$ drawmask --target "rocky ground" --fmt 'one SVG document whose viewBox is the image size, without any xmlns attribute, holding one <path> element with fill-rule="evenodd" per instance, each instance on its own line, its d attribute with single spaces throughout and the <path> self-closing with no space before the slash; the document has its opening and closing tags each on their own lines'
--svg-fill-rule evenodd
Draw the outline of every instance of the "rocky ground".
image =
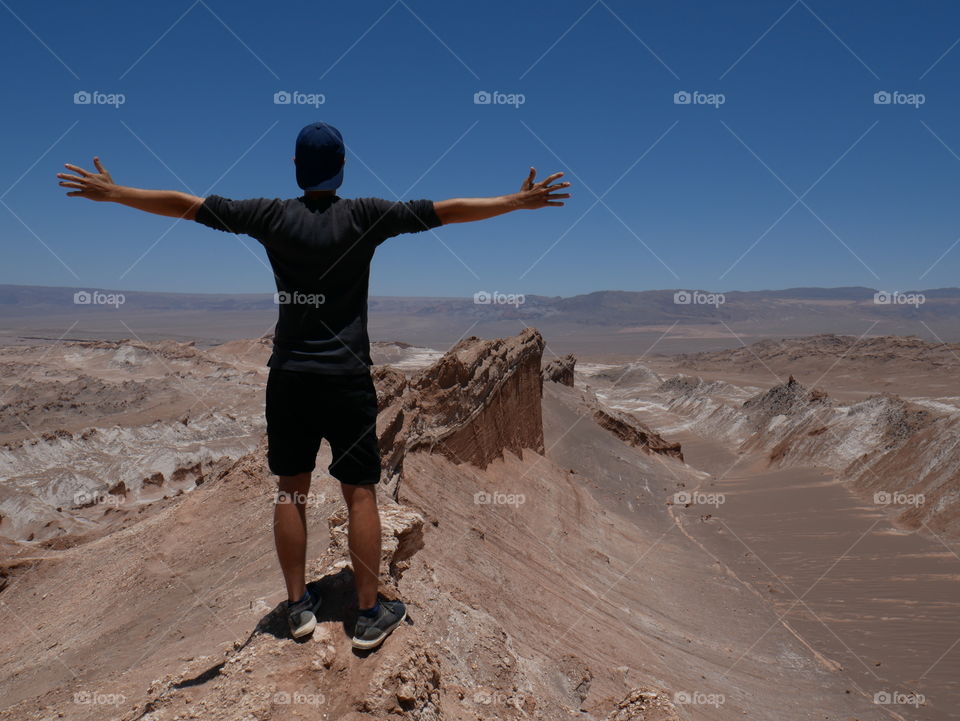
<svg viewBox="0 0 960 721">
<path fill-rule="evenodd" d="M 676 493 L 710 489 L 717 477 L 689 463 L 682 442 L 619 404 L 605 372 L 651 383 L 656 374 L 643 366 L 597 369 L 589 382 L 570 379 L 571 368 L 542 369 L 544 342 L 532 328 L 512 338 L 483 341 L 470 337 L 436 360 L 418 349 L 419 361 L 375 371 L 381 408 L 379 427 L 386 477 L 380 496 L 384 522 L 384 593 L 407 600 L 411 616 L 377 652 L 352 652 L 348 637 L 355 614 L 342 503 L 332 480 L 318 471 L 311 494 L 308 579 L 323 598 L 318 631 L 301 643 L 287 637 L 281 615 L 282 590 L 270 536 L 273 490 L 259 433 L 253 450 L 204 468 L 201 481 L 114 514 L 116 521 L 88 517 L 86 526 L 51 530 L 44 541 L 11 534 L 3 544 L 1 605 L 10 622 L 0 642 L 0 718 L 21 721 L 48 719 L 337 719 L 493 720 L 574 718 L 595 721 L 869 720 L 905 717 L 873 703 L 873 695 L 793 628 L 732 562 L 710 551 L 696 529 L 710 525 L 698 508 L 677 510 Z M 755 428 L 824 401 L 787 387 L 723 417 Z M 909 414 L 889 422 L 895 438 L 929 429 L 924 420 Z M 239 349 L 221 347 L 202 354 L 236 368 L 238 389 L 246 372 L 235 358 Z M 662 392 L 694 400 L 699 381 L 676 380 Z M 758 394 L 729 387 L 718 391 L 742 402 Z M 96 418 L 104 409 L 93 393 L 88 414 Z M 185 370 L 170 375 L 203 386 Z M 409 359 L 396 347 L 382 350 Z M 328 463 L 325 446 L 317 468 Z"/>
</svg>

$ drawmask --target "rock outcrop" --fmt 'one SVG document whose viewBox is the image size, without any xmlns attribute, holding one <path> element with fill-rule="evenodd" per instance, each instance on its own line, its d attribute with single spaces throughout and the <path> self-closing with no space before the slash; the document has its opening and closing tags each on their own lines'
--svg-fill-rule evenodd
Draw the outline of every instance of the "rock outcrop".
<svg viewBox="0 0 960 721">
<path fill-rule="evenodd" d="M 473 336 L 463 340 L 431 366 L 409 379 L 391 367 L 379 367 L 373 372 L 379 398 L 378 432 L 384 469 L 388 476 L 401 472 L 404 454 L 414 451 L 438 452 L 456 463 L 470 463 L 483 469 L 507 450 L 519 455 L 524 448 L 543 454 L 541 359 L 545 341 L 535 329 L 529 328 L 518 335 L 507 339 L 482 340 Z"/>
<path fill-rule="evenodd" d="M 866 496 L 875 496 L 875 502 L 897 512 L 897 522 L 914 529 L 926 524 L 932 530 L 954 536 L 960 533 L 960 445 L 957 441 L 960 418 L 955 414 L 943 414 L 891 394 L 880 394 L 855 402 L 841 402 L 820 389 L 806 387 L 791 375 L 788 380 L 743 400 L 727 383 L 679 375 L 664 382 L 656 389 L 667 396 L 670 410 L 690 418 L 694 428 L 711 438 L 724 438 L 736 443 L 741 451 L 764 452 L 770 464 L 778 467 L 815 466 L 828 469 Z M 900 506 L 890 499 L 905 498 L 910 502 Z"/>
<path fill-rule="evenodd" d="M 544 380 L 555 382 L 568 386 L 573 387 L 574 383 L 576 358 L 573 354 L 569 354 L 563 357 L 553 360 L 544 366 L 542 373 Z"/>
<path fill-rule="evenodd" d="M 639 688 L 634 690 L 618 703 L 616 708 L 608 715 L 604 721 L 680 721 L 680 717 L 674 705 L 666 693 L 650 689 Z"/>
<path fill-rule="evenodd" d="M 629 445 L 640 448 L 647 453 L 665 455 L 683 461 L 683 455 L 680 443 L 668 441 L 633 417 L 625 413 L 604 407 L 598 403 L 593 406 L 593 417 L 597 424 L 604 428 Z"/>
</svg>

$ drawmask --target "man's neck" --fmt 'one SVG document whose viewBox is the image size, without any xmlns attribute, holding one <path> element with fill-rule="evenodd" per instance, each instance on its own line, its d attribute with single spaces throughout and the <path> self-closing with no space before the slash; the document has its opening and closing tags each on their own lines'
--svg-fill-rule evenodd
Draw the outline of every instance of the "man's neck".
<svg viewBox="0 0 960 721">
<path fill-rule="evenodd" d="M 318 199 L 330 197 L 334 196 L 337 192 L 334 190 L 316 190 L 312 191 L 306 191 L 303 195 L 307 198 L 314 199 Z"/>
</svg>

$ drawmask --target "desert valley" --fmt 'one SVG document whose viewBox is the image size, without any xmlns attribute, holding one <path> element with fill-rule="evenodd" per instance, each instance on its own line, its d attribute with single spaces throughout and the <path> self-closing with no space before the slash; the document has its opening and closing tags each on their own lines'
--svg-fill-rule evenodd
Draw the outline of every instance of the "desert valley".
<svg viewBox="0 0 960 721">
<path fill-rule="evenodd" d="M 72 332 L 61 338 L 40 331 L 9 330 L 1 348 L 0 604 L 7 620 L 0 685 L 4 719 L 378 719 L 784 720 L 940 721 L 960 709 L 960 459 L 960 345 L 896 334 L 769 334 L 717 344 L 724 327 L 641 323 L 646 349 L 604 346 L 565 327 L 505 317 L 489 321 L 515 330 L 430 345 L 414 331 L 373 344 L 383 465 L 384 581 L 410 606 L 410 619 L 379 652 L 351 652 L 347 631 L 356 612 L 344 534 L 345 516 L 323 447 L 311 494 L 308 581 L 324 598 L 318 630 L 305 642 L 293 642 L 279 617 L 284 595 L 270 537 L 274 482 L 265 466 L 263 400 L 269 334 L 209 343 L 163 338 L 163 321 L 151 332 Z"/>
</svg>

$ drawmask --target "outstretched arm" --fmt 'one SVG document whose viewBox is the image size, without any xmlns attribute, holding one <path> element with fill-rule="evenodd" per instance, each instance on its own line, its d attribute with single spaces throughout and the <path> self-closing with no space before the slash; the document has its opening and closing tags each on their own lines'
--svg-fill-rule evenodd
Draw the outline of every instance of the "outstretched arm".
<svg viewBox="0 0 960 721">
<path fill-rule="evenodd" d="M 503 196 L 482 198 L 457 198 L 434 202 L 434 207 L 438 217 L 443 224 L 483 220 L 520 209 L 537 209 L 549 206 L 564 206 L 562 200 L 570 197 L 569 193 L 557 193 L 557 191 L 570 186 L 570 182 L 564 182 L 553 185 L 550 184 L 563 176 L 562 172 L 554 173 L 541 182 L 535 182 L 536 169 L 531 166 L 529 175 L 522 184 L 519 192 Z"/>
<path fill-rule="evenodd" d="M 107 170 L 102 166 L 99 157 L 94 157 L 94 164 L 98 172 L 93 173 L 72 164 L 65 164 L 65 167 L 77 174 L 58 173 L 57 177 L 61 179 L 59 186 L 76 189 L 66 194 L 71 197 L 83 197 L 96 201 L 107 201 L 119 203 L 143 211 L 165 216 L 193 220 L 205 199 L 178 191 L 151 190 L 128 187 L 116 184 Z"/>
</svg>

